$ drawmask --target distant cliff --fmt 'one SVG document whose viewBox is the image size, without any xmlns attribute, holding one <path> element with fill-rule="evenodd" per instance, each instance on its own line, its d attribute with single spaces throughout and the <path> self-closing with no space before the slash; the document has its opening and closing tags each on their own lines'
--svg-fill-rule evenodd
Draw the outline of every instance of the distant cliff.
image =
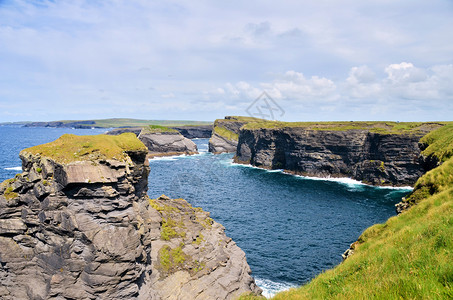
<svg viewBox="0 0 453 300">
<path fill-rule="evenodd" d="M 262 121 L 261 119 L 250 117 L 231 116 L 227 116 L 223 119 L 218 119 L 214 122 L 214 126 L 212 131 L 212 135 L 209 141 L 208 148 L 210 152 L 217 154 L 226 152 L 227 153 L 231 153 L 236 152 L 238 141 L 239 132 L 241 127 L 249 122 Z"/>
<path fill-rule="evenodd" d="M 427 123 L 410 124 L 385 122 L 329 123 L 288 123 L 266 122 L 246 125 L 240 131 L 235 162 L 248 164 L 269 169 L 282 169 L 296 174 L 320 177 L 349 177 L 367 183 L 375 185 L 392 185 L 396 186 L 413 185 L 418 178 L 425 172 L 427 167 L 422 159 L 419 144 L 420 138 L 430 131 L 442 125 Z"/>
<path fill-rule="evenodd" d="M 224 228 L 210 218 L 208 213 L 193 207 L 181 199 L 172 200 L 164 196 L 152 200 L 147 197 L 149 167 L 146 158 L 148 150 L 131 132 L 116 136 L 84 136 L 64 135 L 54 142 L 23 150 L 20 154 L 23 164 L 23 173 L 0 184 L 0 299 L 222 299 L 233 299 L 244 293 L 253 292 L 259 294 L 261 290 L 255 285 L 243 252 L 224 232 Z"/>
<path fill-rule="evenodd" d="M 155 125 L 150 125 L 145 127 L 120 128 L 109 131 L 105 134 L 110 135 L 118 135 L 127 132 L 132 132 L 143 142 L 148 149 L 148 157 L 177 155 L 186 154 L 188 155 L 197 154 L 197 147 L 195 143 L 181 134 L 177 130 L 163 126 Z"/>
<path fill-rule="evenodd" d="M 184 137 L 191 139 L 198 138 L 210 138 L 212 134 L 213 129 L 213 125 L 195 125 L 191 126 L 170 126 L 168 127 L 176 130 L 181 133 Z"/>
</svg>

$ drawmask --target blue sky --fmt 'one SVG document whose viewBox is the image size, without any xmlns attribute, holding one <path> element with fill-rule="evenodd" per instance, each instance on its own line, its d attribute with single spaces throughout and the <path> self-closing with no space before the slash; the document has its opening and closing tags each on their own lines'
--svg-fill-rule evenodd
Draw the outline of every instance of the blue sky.
<svg viewBox="0 0 453 300">
<path fill-rule="evenodd" d="M 161 1 L 129 0 L 21 1 L 0 0 L 0 121 L 83 119 L 118 117 L 153 119 L 213 120 L 228 115 L 246 115 L 247 108 L 265 91 L 286 113 L 278 119 L 289 121 L 344 120 L 394 120 L 404 121 L 453 120 L 453 1 L 383 0 L 357 1 Z"/>
</svg>

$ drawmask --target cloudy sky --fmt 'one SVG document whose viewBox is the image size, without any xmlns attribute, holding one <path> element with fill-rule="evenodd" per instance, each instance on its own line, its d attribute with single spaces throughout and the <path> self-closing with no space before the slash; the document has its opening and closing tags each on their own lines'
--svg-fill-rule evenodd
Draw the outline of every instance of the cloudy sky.
<svg viewBox="0 0 453 300">
<path fill-rule="evenodd" d="M 213 120 L 228 115 L 247 115 L 247 108 L 265 91 L 285 113 L 274 117 L 282 120 L 397 120 L 402 121 L 453 120 L 453 0 L 377 0 L 311 1 L 307 0 L 255 1 L 206 1 L 92 0 L 0 0 L 0 121 L 83 119 L 118 117 L 149 119 Z"/>
</svg>

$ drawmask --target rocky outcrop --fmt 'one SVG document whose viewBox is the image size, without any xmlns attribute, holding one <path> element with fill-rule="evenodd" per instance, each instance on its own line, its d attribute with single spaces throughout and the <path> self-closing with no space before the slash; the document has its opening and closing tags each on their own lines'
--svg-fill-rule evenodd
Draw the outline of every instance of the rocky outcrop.
<svg viewBox="0 0 453 300">
<path fill-rule="evenodd" d="M 149 152 L 148 156 L 150 157 L 161 156 L 188 154 L 187 155 L 197 154 L 197 147 L 195 143 L 189 139 L 188 139 L 183 136 L 178 132 L 153 133 L 143 130 L 138 137 L 145 145 L 148 148 Z"/>
<path fill-rule="evenodd" d="M 418 142 L 424 133 L 400 134 L 377 133 L 366 130 L 313 130 L 300 127 L 242 129 L 239 136 L 239 143 L 235 161 L 269 169 L 282 169 L 297 174 L 320 177 L 349 177 L 367 183 L 375 185 L 393 185 L 397 186 L 412 185 L 425 171 L 420 159 L 420 150 Z"/>
<path fill-rule="evenodd" d="M 27 149 L 21 152 L 23 173 L 0 184 L 0 299 L 231 299 L 245 292 L 261 292 L 254 283 L 243 252 L 225 235 L 223 227 L 209 218 L 209 214 L 191 206 L 183 200 L 172 200 L 164 197 L 151 201 L 146 195 L 149 170 L 146 148 L 126 133 L 127 138 L 100 136 L 88 137 L 64 136 L 53 143 Z"/>
<path fill-rule="evenodd" d="M 140 132 L 142 131 L 143 127 L 129 127 L 125 128 L 118 128 L 107 131 L 105 134 L 110 135 L 119 135 L 125 133 L 131 132 L 135 134 L 137 136 L 139 136 Z"/>
<path fill-rule="evenodd" d="M 175 129 L 179 132 L 185 137 L 189 139 L 200 138 L 210 138 L 212 134 L 213 126 L 214 125 L 196 125 L 192 126 L 170 126 L 169 128 Z"/>
<path fill-rule="evenodd" d="M 179 155 L 185 154 L 190 155 L 198 153 L 196 144 L 192 141 L 181 134 L 177 131 L 169 128 L 159 126 L 159 130 L 151 130 L 147 128 L 136 127 L 130 128 L 120 128 L 109 131 L 105 134 L 112 135 L 118 135 L 127 132 L 132 132 L 142 141 L 149 150 L 148 157 Z"/>
<path fill-rule="evenodd" d="M 209 141 L 208 147 L 208 151 L 216 154 L 223 153 L 235 153 L 238 143 L 238 137 L 240 129 L 242 126 L 250 122 L 261 120 L 256 118 L 248 117 L 227 116 L 223 119 L 217 119 L 214 124 L 214 127 L 212 131 L 212 135 Z"/>
</svg>

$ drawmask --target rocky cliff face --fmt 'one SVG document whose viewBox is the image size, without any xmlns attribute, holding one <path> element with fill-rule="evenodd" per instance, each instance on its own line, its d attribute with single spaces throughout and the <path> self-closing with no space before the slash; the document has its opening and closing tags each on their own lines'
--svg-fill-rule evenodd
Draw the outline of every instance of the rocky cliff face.
<svg viewBox="0 0 453 300">
<path fill-rule="evenodd" d="M 226 116 L 224 119 L 219 119 L 215 121 L 213 130 L 212 131 L 212 135 L 209 141 L 208 148 L 209 152 L 217 154 L 226 152 L 227 153 L 235 153 L 238 143 L 238 137 L 240 129 L 242 126 L 250 122 L 256 121 L 261 119 L 249 117 Z"/>
<path fill-rule="evenodd" d="M 196 144 L 192 141 L 181 134 L 178 131 L 167 128 L 170 131 L 163 131 L 159 132 L 151 131 L 149 129 L 138 127 L 133 127 L 131 128 L 121 128 L 112 130 L 106 133 L 109 135 L 118 135 L 127 132 L 132 132 L 142 141 L 149 150 L 148 157 L 163 156 L 178 155 L 185 154 L 190 155 L 198 153 Z"/>
<path fill-rule="evenodd" d="M 320 177 L 348 177 L 375 185 L 393 185 L 397 186 L 412 185 L 425 171 L 420 161 L 420 151 L 418 142 L 423 134 L 419 133 L 409 134 L 391 134 L 375 133 L 365 130 L 347 130 L 343 131 L 325 130 L 313 130 L 297 127 L 280 128 L 244 129 L 240 132 L 237 154 L 235 161 L 241 163 L 249 163 L 255 166 L 271 169 L 283 169 L 297 174 Z"/>
<path fill-rule="evenodd" d="M 172 200 L 164 197 L 151 201 L 146 195 L 149 170 L 146 158 L 147 150 L 141 143 L 137 144 L 131 137 L 86 137 L 65 136 L 40 148 L 33 147 L 20 152 L 24 172 L 0 184 L 0 299 L 230 299 L 246 292 L 261 292 L 254 283 L 243 252 L 224 233 L 223 227 L 209 218 L 208 213 L 193 207 L 183 200 Z"/>
<path fill-rule="evenodd" d="M 213 127 L 213 125 L 198 125 L 194 126 L 175 126 L 169 127 L 176 130 L 179 132 L 185 137 L 189 139 L 200 138 L 210 138 L 212 133 Z"/>
<path fill-rule="evenodd" d="M 186 154 L 188 155 L 197 154 L 197 147 L 195 143 L 189 139 L 188 139 L 183 136 L 178 132 L 153 133 L 144 131 L 142 131 L 138 137 L 145 145 L 149 151 L 149 157 L 159 156 L 174 155 Z"/>
</svg>

